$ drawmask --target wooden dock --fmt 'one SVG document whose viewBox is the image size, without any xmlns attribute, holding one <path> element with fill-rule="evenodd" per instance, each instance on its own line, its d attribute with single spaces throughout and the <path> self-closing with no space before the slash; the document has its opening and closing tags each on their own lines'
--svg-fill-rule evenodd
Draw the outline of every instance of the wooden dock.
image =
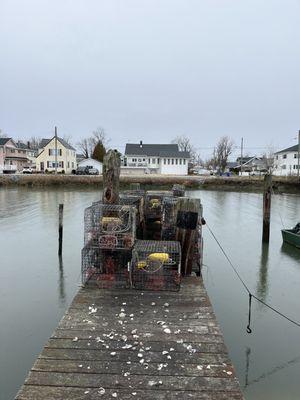
<svg viewBox="0 0 300 400">
<path fill-rule="evenodd" d="M 179 292 L 154 292 L 146 291 L 86 288 L 79 291 L 68 310 L 33 366 L 24 384 L 17 395 L 17 400 L 43 400 L 114 399 L 141 399 L 146 400 L 161 399 L 190 399 L 239 400 L 243 397 L 220 330 L 201 279 L 194 277 L 185 278 Z"/>
</svg>

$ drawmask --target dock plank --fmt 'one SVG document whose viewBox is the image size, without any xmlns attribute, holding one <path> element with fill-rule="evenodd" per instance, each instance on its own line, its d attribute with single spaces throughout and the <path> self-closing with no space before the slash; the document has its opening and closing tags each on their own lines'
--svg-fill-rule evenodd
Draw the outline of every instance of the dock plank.
<svg viewBox="0 0 300 400">
<path fill-rule="evenodd" d="M 70 307 L 51 336 L 32 368 L 16 399 L 20 400 L 83 399 L 115 398 L 124 399 L 207 399 L 221 400 L 226 399 L 239 400 L 243 398 L 235 372 L 228 355 L 223 337 L 201 279 L 192 277 L 184 279 L 180 292 L 141 292 L 128 289 L 81 289 L 74 299 Z"/>
</svg>

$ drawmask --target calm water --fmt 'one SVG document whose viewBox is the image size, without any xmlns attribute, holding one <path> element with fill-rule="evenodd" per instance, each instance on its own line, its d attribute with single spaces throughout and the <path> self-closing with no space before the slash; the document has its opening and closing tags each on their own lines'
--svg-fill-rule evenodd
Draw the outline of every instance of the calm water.
<svg viewBox="0 0 300 400">
<path fill-rule="evenodd" d="M 0 189 L 0 400 L 12 399 L 23 382 L 31 366 L 77 291 L 80 283 L 80 251 L 83 240 L 83 209 L 101 196 L 98 191 L 54 190 Z M 203 274 L 217 317 L 221 325 L 230 354 L 247 400 L 254 399 L 291 400 L 300 398 L 300 329 L 258 304 L 254 303 L 252 323 L 253 335 L 248 335 L 245 330 L 247 323 L 247 294 L 228 265 L 206 228 L 204 228 L 205 246 L 205 263 Z M 281 225 L 280 214 L 287 228 L 300 220 L 300 197 L 291 195 L 273 196 L 271 241 L 269 247 L 261 245 L 261 194 L 200 191 L 192 191 L 192 196 L 201 198 L 206 220 L 223 245 L 251 289 L 256 295 L 273 304 L 292 318 L 300 321 L 300 251 L 282 245 L 280 233 Z M 59 265 L 57 257 L 57 209 L 60 202 L 64 202 L 64 248 L 63 265 Z"/>
</svg>

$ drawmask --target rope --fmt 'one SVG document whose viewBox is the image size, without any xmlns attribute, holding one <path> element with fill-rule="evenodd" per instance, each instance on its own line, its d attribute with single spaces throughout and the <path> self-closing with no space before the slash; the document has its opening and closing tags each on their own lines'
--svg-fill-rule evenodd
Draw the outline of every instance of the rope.
<svg viewBox="0 0 300 400">
<path fill-rule="evenodd" d="M 299 327 L 300 327 L 300 323 L 294 320 L 273 307 L 252 293 L 242 278 L 234 265 L 227 254 L 219 241 L 209 226 L 206 221 L 206 225 L 219 247 L 222 252 L 229 263 L 233 270 L 248 293 L 249 297 L 248 314 L 248 318 L 247 333 L 252 333 L 252 329 L 250 328 L 251 318 L 251 312 L 252 298 L 253 298 L 260 303 L 271 310 L 276 313 L 283 318 L 287 320 L 293 324 Z"/>
</svg>

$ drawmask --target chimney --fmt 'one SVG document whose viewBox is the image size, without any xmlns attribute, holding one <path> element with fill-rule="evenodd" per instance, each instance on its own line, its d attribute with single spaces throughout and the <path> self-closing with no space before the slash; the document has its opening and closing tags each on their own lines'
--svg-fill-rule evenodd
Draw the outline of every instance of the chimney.
<svg viewBox="0 0 300 400">
<path fill-rule="evenodd" d="M 142 140 L 141 142 L 140 140 L 140 148 L 142 148 L 143 144 Z"/>
</svg>

